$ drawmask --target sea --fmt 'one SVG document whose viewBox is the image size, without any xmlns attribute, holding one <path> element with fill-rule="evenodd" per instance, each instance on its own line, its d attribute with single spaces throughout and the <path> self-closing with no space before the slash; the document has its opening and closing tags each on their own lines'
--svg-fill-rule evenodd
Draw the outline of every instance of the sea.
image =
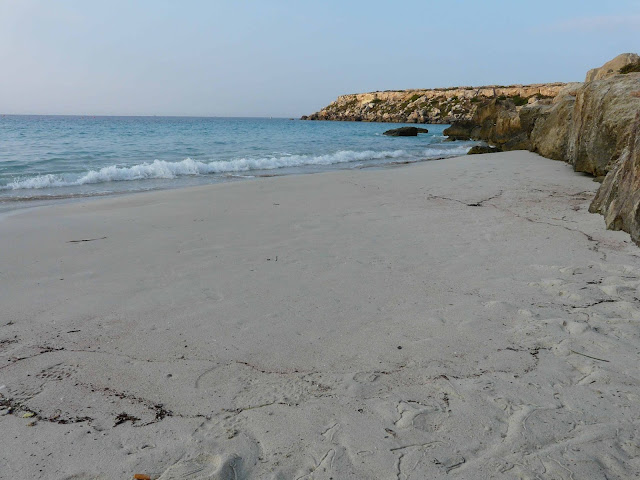
<svg viewBox="0 0 640 480">
<path fill-rule="evenodd" d="M 151 190 L 174 188 L 278 175 L 309 174 L 341 169 L 382 168 L 403 163 L 426 161 L 464 155 L 474 142 L 446 142 L 442 132 L 448 125 L 418 125 L 430 131 L 415 137 L 390 137 L 382 135 L 386 130 L 403 126 L 398 124 L 351 122 L 306 121 L 278 118 L 133 117 L 83 116 L 36 116 L 0 115 L 0 211 L 43 202 L 48 203 L 72 198 L 123 194 Z"/>
</svg>

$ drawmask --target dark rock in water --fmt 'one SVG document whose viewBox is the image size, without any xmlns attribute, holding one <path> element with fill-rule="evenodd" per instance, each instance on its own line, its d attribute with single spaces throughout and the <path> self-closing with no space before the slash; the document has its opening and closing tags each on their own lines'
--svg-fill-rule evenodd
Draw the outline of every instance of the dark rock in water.
<svg viewBox="0 0 640 480">
<path fill-rule="evenodd" d="M 428 133 L 428 129 L 413 127 L 400 127 L 402 128 L 393 129 L 385 131 L 383 134 L 389 136 L 416 136 L 420 133 Z"/>
<path fill-rule="evenodd" d="M 478 154 L 497 153 L 502 151 L 500 148 L 491 146 L 481 146 L 477 145 L 479 146 L 474 146 L 466 153 L 469 155 Z"/>
<path fill-rule="evenodd" d="M 309 118 L 308 116 L 304 115 L 299 119 L 304 120 L 308 120 Z"/>
</svg>

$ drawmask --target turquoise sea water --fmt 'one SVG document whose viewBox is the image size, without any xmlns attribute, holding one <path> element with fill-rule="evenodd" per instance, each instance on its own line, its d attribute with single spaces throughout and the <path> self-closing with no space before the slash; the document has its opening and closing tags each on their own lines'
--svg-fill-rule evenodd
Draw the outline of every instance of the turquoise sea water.
<svg viewBox="0 0 640 480">
<path fill-rule="evenodd" d="M 385 130 L 402 126 L 397 124 L 303 121 L 287 119 L 241 118 L 131 117 L 53 116 L 6 116 L 0 116 L 0 203 L 39 199 L 51 199 L 110 194 L 211 183 L 240 178 L 251 178 L 262 175 L 311 173 L 335 169 L 365 168 L 400 162 L 412 162 L 466 154 L 472 142 L 444 142 L 444 125 L 429 125 L 429 134 L 421 134 L 417 137 L 388 137 L 381 135 Z"/>
</svg>

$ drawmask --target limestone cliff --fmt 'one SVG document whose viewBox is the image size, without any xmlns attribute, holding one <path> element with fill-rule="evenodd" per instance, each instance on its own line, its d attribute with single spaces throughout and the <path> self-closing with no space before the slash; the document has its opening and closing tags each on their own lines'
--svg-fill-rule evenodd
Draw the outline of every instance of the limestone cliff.
<svg viewBox="0 0 640 480">
<path fill-rule="evenodd" d="M 640 73 L 636 73 L 639 56 L 626 53 L 599 68 L 590 71 L 584 84 L 569 84 L 559 91 L 553 100 L 542 99 L 520 107 L 507 99 L 491 99 L 478 105 L 471 119 L 454 123 L 445 133 L 453 139 L 471 138 L 486 141 L 504 150 L 528 149 L 547 157 L 568 162 L 578 171 L 606 177 L 589 210 L 604 214 L 608 228 L 626 230 L 636 243 L 640 244 Z M 613 66 L 619 70 L 611 73 Z"/>
<path fill-rule="evenodd" d="M 445 124 L 455 121 L 471 119 L 476 111 L 477 106 L 490 99 L 511 99 L 515 104 L 522 105 L 542 99 L 552 99 L 566 85 L 562 83 L 545 84 L 472 87 L 461 87 L 442 89 L 429 89 L 389 91 L 344 95 L 320 111 L 308 116 L 302 116 L 303 120 L 323 120 L 410 123 L 422 123 Z"/>
</svg>

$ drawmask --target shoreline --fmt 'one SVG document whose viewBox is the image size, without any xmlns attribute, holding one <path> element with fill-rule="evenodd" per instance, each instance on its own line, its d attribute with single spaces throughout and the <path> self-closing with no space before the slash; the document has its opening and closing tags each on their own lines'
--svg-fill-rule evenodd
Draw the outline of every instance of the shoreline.
<svg viewBox="0 0 640 480">
<path fill-rule="evenodd" d="M 338 171 L 365 170 L 370 169 L 374 170 L 400 167 L 413 164 L 457 158 L 457 156 L 445 156 L 434 158 L 427 158 L 416 160 L 392 161 L 382 164 L 361 165 L 348 168 L 335 168 L 324 171 L 306 171 L 290 173 L 263 173 L 252 175 L 247 171 L 247 175 L 233 175 L 223 178 L 217 178 L 210 182 L 205 182 L 195 185 L 177 185 L 139 190 L 128 190 L 98 193 L 49 195 L 42 195 L 35 197 L 0 197 L 0 220 L 3 215 L 24 209 L 38 208 L 92 200 L 93 199 L 111 198 L 156 192 L 197 188 L 221 184 L 245 181 L 253 181 L 268 178 L 289 176 L 310 175 L 330 173 Z"/>
<path fill-rule="evenodd" d="M 0 220 L 0 302 L 6 321 L 0 323 L 0 455 L 3 474 L 33 478 L 130 478 L 137 473 L 168 480 L 199 469 L 215 478 L 390 478 L 410 474 L 425 478 L 534 477 L 542 473 L 561 478 L 625 477 L 638 472 L 637 420 L 640 416 L 637 335 L 640 253 L 626 233 L 606 230 L 602 216 L 586 211 L 599 185 L 567 164 L 522 151 L 418 162 L 398 168 L 350 169 L 146 192 L 15 211 Z"/>
</svg>

